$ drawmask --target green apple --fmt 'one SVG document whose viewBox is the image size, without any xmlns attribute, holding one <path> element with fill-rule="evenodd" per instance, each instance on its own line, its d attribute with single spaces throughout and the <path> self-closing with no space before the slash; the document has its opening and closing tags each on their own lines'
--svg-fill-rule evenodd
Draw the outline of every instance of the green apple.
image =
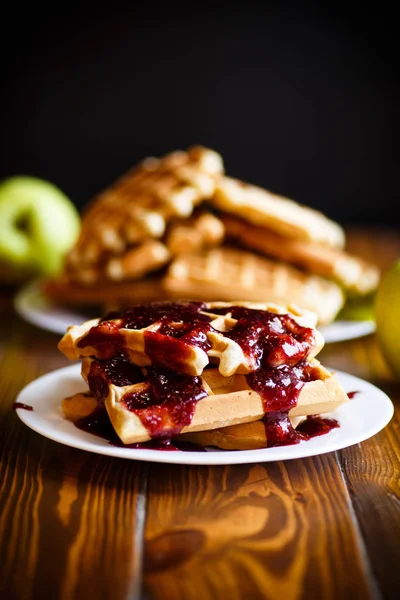
<svg viewBox="0 0 400 600">
<path fill-rule="evenodd" d="M 37 178 L 25 176 L 16 176 L 7 179 L 0 183 L 0 273 L 8 272 L 11 279 L 22 278 L 28 274 L 43 275 L 55 275 L 61 271 L 64 257 L 76 241 L 80 228 L 80 216 L 72 201 L 57 187 L 50 182 Z"/>
</svg>

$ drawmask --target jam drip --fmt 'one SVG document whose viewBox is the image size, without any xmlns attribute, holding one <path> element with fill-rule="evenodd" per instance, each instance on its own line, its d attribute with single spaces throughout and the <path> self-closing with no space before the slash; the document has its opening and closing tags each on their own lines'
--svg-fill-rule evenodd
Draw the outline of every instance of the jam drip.
<svg viewBox="0 0 400 600">
<path fill-rule="evenodd" d="M 91 347 L 95 348 L 98 356 L 104 359 L 110 358 L 124 349 L 125 341 L 120 332 L 120 327 L 117 323 L 111 322 L 102 322 L 98 325 L 91 328 L 87 334 L 77 343 L 77 348 L 82 348 Z"/>
<path fill-rule="evenodd" d="M 200 377 L 184 375 L 167 370 L 153 367 L 143 370 L 135 366 L 123 355 L 118 356 L 108 360 L 93 360 L 88 377 L 88 384 L 92 393 L 98 401 L 101 406 L 108 394 L 108 383 L 121 387 L 139 384 L 135 390 L 126 392 L 121 400 L 128 410 L 137 414 L 151 438 L 171 438 L 179 434 L 183 427 L 190 424 L 198 401 L 207 396 Z"/>
<path fill-rule="evenodd" d="M 170 371 L 153 368 L 149 368 L 145 378 L 146 386 L 143 391 L 127 393 L 123 396 L 122 401 L 129 410 L 137 414 L 149 434 L 153 438 L 170 438 L 179 434 L 182 428 L 190 424 L 198 401 L 207 396 L 207 393 L 202 386 L 201 377 L 181 375 Z"/>
<path fill-rule="evenodd" d="M 33 407 L 30 405 L 25 404 L 20 402 L 14 402 L 12 406 L 13 410 L 22 409 L 29 411 L 33 411 Z"/>
<path fill-rule="evenodd" d="M 272 411 L 265 414 L 263 418 L 267 440 L 267 447 L 273 447 L 287 445 L 293 445 L 330 432 L 333 429 L 339 427 L 338 421 L 334 419 L 324 418 L 317 416 L 308 416 L 295 430 L 291 423 L 287 412 Z"/>
<path fill-rule="evenodd" d="M 241 307 L 230 307 L 229 311 L 237 322 L 234 327 L 223 335 L 238 343 L 244 352 L 252 361 L 256 369 L 263 364 L 275 367 L 282 365 L 294 365 L 307 357 L 315 342 L 315 337 L 313 329 L 301 326 L 288 314 L 277 314 L 267 311 L 263 311 Z"/>
<path fill-rule="evenodd" d="M 159 440 L 150 440 L 146 442 L 127 444 L 123 444 L 117 435 L 112 425 L 107 412 L 104 406 L 97 408 L 93 413 L 75 422 L 75 426 L 79 429 L 106 440 L 112 445 L 123 448 L 138 449 L 149 449 L 165 451 L 206 451 L 204 447 L 200 445 L 178 440 L 163 439 Z"/>
<path fill-rule="evenodd" d="M 137 366 L 132 364 L 126 356 L 122 353 L 107 360 L 93 360 L 90 369 L 88 376 L 88 384 L 92 393 L 99 403 L 103 403 L 108 394 L 108 382 L 120 387 L 135 384 L 143 381 L 143 375 L 141 369 Z"/>
<path fill-rule="evenodd" d="M 92 347 L 96 349 L 96 357 L 103 359 L 107 359 L 125 350 L 125 337 L 120 331 L 124 329 L 136 330 L 145 328 L 157 323 L 157 328 L 151 331 L 144 331 L 145 349 L 146 353 L 154 364 L 180 371 L 191 356 L 192 346 L 197 346 L 206 352 L 212 347 L 207 338 L 206 333 L 212 329 L 210 323 L 213 318 L 201 312 L 205 307 L 205 303 L 199 302 L 159 302 L 146 305 L 139 305 L 125 311 L 110 313 L 88 332 L 77 344 L 78 348 Z"/>
<path fill-rule="evenodd" d="M 271 312 L 232 306 L 224 309 L 237 319 L 235 326 L 225 335 L 238 343 L 254 365 L 254 370 L 246 375 L 247 385 L 261 396 L 265 414 L 263 420 L 266 432 L 268 446 L 295 444 L 307 438 L 307 432 L 294 430 L 289 419 L 289 411 L 297 405 L 299 394 L 305 383 L 319 378 L 318 369 L 306 360 L 315 342 L 315 334 L 311 328 L 302 327 L 288 314 L 278 315 Z M 321 427 L 321 431 L 313 435 L 320 435 L 328 431 L 327 426 L 323 432 Z"/>
<path fill-rule="evenodd" d="M 201 314 L 207 305 L 203 302 L 155 302 L 148 304 L 135 306 L 124 311 L 108 313 L 100 322 L 106 322 L 110 320 L 118 320 L 121 328 L 136 329 L 141 329 L 147 327 L 153 323 L 162 319 L 166 319 L 170 321 L 174 321 L 193 322 L 194 318 L 196 320 L 210 321 L 211 319 L 206 315 Z"/>
<path fill-rule="evenodd" d="M 297 405 L 297 400 L 304 383 L 318 379 L 318 374 L 317 369 L 311 364 L 304 360 L 293 367 L 286 365 L 278 367 L 263 366 L 247 375 L 246 378 L 249 386 L 261 396 L 263 403 L 263 408 L 265 412 L 272 411 L 288 411 L 292 408 Z"/>
</svg>

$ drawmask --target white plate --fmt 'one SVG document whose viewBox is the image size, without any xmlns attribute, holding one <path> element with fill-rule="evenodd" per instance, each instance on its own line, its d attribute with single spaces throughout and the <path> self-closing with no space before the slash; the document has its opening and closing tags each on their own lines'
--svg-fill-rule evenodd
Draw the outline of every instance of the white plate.
<svg viewBox="0 0 400 600">
<path fill-rule="evenodd" d="M 28 322 L 46 330 L 63 335 L 69 325 L 79 325 L 86 320 L 94 316 L 82 313 L 54 304 L 41 293 L 39 282 L 34 281 L 22 288 L 16 296 L 14 303 L 17 313 Z M 375 322 L 371 320 L 359 321 L 347 321 L 341 320 L 320 328 L 326 343 L 343 341 L 360 337 L 373 333 L 375 330 Z"/>
<path fill-rule="evenodd" d="M 202 465 L 235 464 L 293 459 L 316 455 L 344 448 L 363 441 L 374 435 L 387 425 L 393 414 L 393 404 L 386 394 L 371 384 L 354 376 L 342 372 L 336 371 L 342 385 L 347 392 L 355 391 L 359 392 L 347 403 L 330 414 L 340 422 L 340 427 L 324 435 L 296 445 L 267 448 L 258 450 L 236 451 L 225 451 L 211 448 L 206 451 L 163 451 L 148 449 L 135 449 L 113 446 L 103 439 L 80 430 L 64 417 L 61 408 L 61 401 L 65 397 L 86 389 L 80 374 L 80 364 L 74 365 L 54 371 L 37 379 L 26 386 L 18 396 L 16 401 L 33 407 L 32 411 L 21 408 L 16 409 L 18 416 L 30 428 L 46 437 L 66 445 L 100 454 L 125 458 L 155 462 Z"/>
</svg>

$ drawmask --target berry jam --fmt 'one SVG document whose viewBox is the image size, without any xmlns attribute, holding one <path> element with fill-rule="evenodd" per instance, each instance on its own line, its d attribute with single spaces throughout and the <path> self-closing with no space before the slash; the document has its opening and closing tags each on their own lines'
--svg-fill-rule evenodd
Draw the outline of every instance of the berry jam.
<svg viewBox="0 0 400 600">
<path fill-rule="evenodd" d="M 126 392 L 121 400 L 128 410 L 136 414 L 152 438 L 171 438 L 179 434 L 183 427 L 190 424 L 198 401 L 208 395 L 202 386 L 202 381 L 200 377 L 184 375 L 167 370 L 153 367 L 145 369 L 144 375 L 141 369 L 131 364 L 123 354 L 111 359 L 102 361 L 93 359 L 88 377 L 88 384 L 91 391 L 101 405 L 108 394 L 108 382 L 120 387 L 142 383 L 137 391 Z"/>
<path fill-rule="evenodd" d="M 110 313 L 88 332 L 77 344 L 78 348 L 94 347 L 96 351 L 97 358 L 108 359 L 126 350 L 126 342 L 122 330 L 126 329 L 135 330 L 142 329 L 157 324 L 155 329 L 144 332 L 144 349 L 152 364 L 178 371 L 182 371 L 193 355 L 192 347 L 197 346 L 206 352 L 212 347 L 205 334 L 213 329 L 210 324 L 212 317 L 201 312 L 206 304 L 199 302 L 185 302 L 179 303 L 160 302 L 147 305 L 140 305 L 119 313 Z"/>
<path fill-rule="evenodd" d="M 201 445 L 188 442 L 184 442 L 176 440 L 173 442 L 169 439 L 157 439 L 146 442 L 127 444 L 123 444 L 117 435 L 112 425 L 107 412 L 104 406 L 97 408 L 93 413 L 75 422 L 75 426 L 81 430 L 106 440 L 113 446 L 124 448 L 139 449 L 149 449 L 165 451 L 207 451 Z"/>
<path fill-rule="evenodd" d="M 140 368 L 132 364 L 126 356 L 121 353 L 107 360 L 94 360 L 91 365 L 90 371 L 88 377 L 88 384 L 92 393 L 99 403 L 103 403 L 108 394 L 108 383 L 118 386 L 123 386 L 132 385 L 140 382 L 144 379 Z"/>
<path fill-rule="evenodd" d="M 318 373 L 314 366 L 303 360 L 296 365 L 292 367 L 285 365 L 278 367 L 273 367 L 261 365 L 256 371 L 249 373 L 246 377 L 249 386 L 261 396 L 263 403 L 263 408 L 265 412 L 272 411 L 288 411 L 297 405 L 297 400 L 304 383 L 312 381 L 318 378 Z"/>
<path fill-rule="evenodd" d="M 29 405 L 19 402 L 15 402 L 12 406 L 13 410 L 22 409 L 29 411 L 33 411 L 33 407 Z"/>
<path fill-rule="evenodd" d="M 155 302 L 144 305 L 138 305 L 121 312 L 112 312 L 108 314 L 102 319 L 100 323 L 108 321 L 112 319 L 117 319 L 120 323 L 120 327 L 130 329 L 141 329 L 149 326 L 155 322 L 161 320 L 173 322 L 178 321 L 189 323 L 199 320 L 207 322 L 211 320 L 208 316 L 201 313 L 207 305 L 203 302 Z"/>
<path fill-rule="evenodd" d="M 123 396 L 122 401 L 128 409 L 138 415 L 142 423 L 152 438 L 170 438 L 179 434 L 182 428 L 190 424 L 198 401 L 207 396 L 207 393 L 202 386 L 202 381 L 200 377 L 182 375 L 169 371 L 152 368 L 147 371 L 145 379 L 148 385 L 147 391 L 136 393 L 127 393 Z"/>
<path fill-rule="evenodd" d="M 291 423 L 287 412 L 276 411 L 272 411 L 265 414 L 263 418 L 263 422 L 265 427 L 267 442 L 267 447 L 272 447 L 297 444 L 303 441 L 308 441 L 309 439 L 329 433 L 333 429 L 339 427 L 338 421 L 334 419 L 324 418 L 317 416 L 308 416 L 295 430 Z"/>
<path fill-rule="evenodd" d="M 310 328 L 302 327 L 288 314 L 276 314 L 271 312 L 232 306 L 228 311 L 237 322 L 229 331 L 223 335 L 238 343 L 246 355 L 251 358 L 256 367 L 264 363 L 276 368 L 282 365 L 294 365 L 307 357 L 311 348 L 315 342 L 314 331 Z"/>
</svg>

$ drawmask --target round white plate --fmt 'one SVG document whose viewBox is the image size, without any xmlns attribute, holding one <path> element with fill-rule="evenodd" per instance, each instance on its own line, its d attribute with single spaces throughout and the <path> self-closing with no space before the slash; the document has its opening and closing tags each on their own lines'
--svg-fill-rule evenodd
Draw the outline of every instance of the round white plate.
<svg viewBox="0 0 400 600">
<path fill-rule="evenodd" d="M 43 329 L 62 335 L 66 332 L 67 327 L 71 325 L 79 325 L 93 316 L 75 311 L 71 309 L 54 304 L 44 296 L 39 287 L 39 282 L 35 281 L 28 284 L 19 291 L 15 298 L 14 305 L 18 314 L 28 322 Z M 359 321 L 349 321 L 341 320 L 320 328 L 326 343 L 343 341 L 360 337 L 373 333 L 375 330 L 375 322 L 371 320 Z"/>
<path fill-rule="evenodd" d="M 342 372 L 336 371 L 338 377 L 346 392 L 354 391 L 358 392 L 350 401 L 336 410 L 331 415 L 339 421 L 341 426 L 324 435 L 296 445 L 244 451 L 227 451 L 209 448 L 207 452 L 199 451 L 163 451 L 148 449 L 135 449 L 113 446 L 103 439 L 80 430 L 63 416 L 61 402 L 63 398 L 86 389 L 80 374 L 80 364 L 74 365 L 48 373 L 27 385 L 18 396 L 17 402 L 34 407 L 32 411 L 21 408 L 16 409 L 18 416 L 30 428 L 46 437 L 66 445 L 100 454 L 138 460 L 168 463 L 202 465 L 235 464 L 293 459 L 316 455 L 344 448 L 363 441 L 374 435 L 387 425 L 393 414 L 393 404 L 386 394 L 371 384 L 354 376 Z"/>
</svg>

